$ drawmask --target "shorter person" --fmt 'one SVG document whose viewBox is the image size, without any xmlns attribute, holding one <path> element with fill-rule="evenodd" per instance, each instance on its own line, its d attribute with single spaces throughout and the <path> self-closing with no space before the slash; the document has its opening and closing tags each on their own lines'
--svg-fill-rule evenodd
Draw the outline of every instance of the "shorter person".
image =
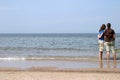
<svg viewBox="0 0 120 80">
<path fill-rule="evenodd" d="M 107 28 L 104 33 L 105 44 L 106 48 L 106 52 L 107 60 L 109 60 L 110 56 L 110 51 L 112 51 L 114 60 L 116 60 L 116 56 L 115 47 L 115 37 L 116 39 L 115 31 L 111 28 L 111 24 L 109 22 L 107 25 Z"/>
<path fill-rule="evenodd" d="M 104 32 L 106 28 L 105 24 L 101 24 L 103 25 L 100 27 L 98 36 L 99 42 L 98 40 L 99 46 L 99 60 L 102 60 L 102 58 L 104 47 Z"/>
</svg>

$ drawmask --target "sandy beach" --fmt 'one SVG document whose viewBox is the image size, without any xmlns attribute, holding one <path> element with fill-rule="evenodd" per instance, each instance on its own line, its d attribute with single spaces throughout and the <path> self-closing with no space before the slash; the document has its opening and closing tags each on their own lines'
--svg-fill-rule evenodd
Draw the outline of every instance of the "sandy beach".
<svg viewBox="0 0 120 80">
<path fill-rule="evenodd" d="M 120 61 L 118 60 L 117 59 L 116 63 L 112 60 L 109 61 L 111 62 L 106 62 L 106 60 L 100 62 L 96 60 L 97 61 L 89 61 L 91 60 L 86 61 L 82 60 L 78 61 L 68 61 L 50 60 L 44 60 L 42 61 L 1 61 L 0 66 L 0 76 L 1 80 L 120 80 Z"/>
<path fill-rule="evenodd" d="M 31 68 L 26 70 L 22 70 L 15 68 L 0 68 L 0 76 L 1 80 L 120 80 L 120 69 L 102 69 L 98 68 L 96 69 L 92 68 L 86 69 L 61 69 L 61 70 L 56 68 L 40 67 L 38 68 Z"/>
</svg>

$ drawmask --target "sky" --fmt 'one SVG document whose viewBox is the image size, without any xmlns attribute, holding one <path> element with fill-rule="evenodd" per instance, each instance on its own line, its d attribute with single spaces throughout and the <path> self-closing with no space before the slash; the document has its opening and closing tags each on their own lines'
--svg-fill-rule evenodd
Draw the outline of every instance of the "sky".
<svg viewBox="0 0 120 80">
<path fill-rule="evenodd" d="M 115 31 L 117 33 L 119 33 L 120 27 L 120 0 L 0 0 L 0 33 L 98 33 L 98 31 L 101 25 L 104 24 L 111 23 L 112 27 Z"/>
</svg>

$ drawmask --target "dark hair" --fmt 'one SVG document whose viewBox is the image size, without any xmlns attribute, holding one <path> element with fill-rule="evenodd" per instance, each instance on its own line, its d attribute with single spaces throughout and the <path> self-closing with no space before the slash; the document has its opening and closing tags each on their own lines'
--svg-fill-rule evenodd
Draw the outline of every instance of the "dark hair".
<svg viewBox="0 0 120 80">
<path fill-rule="evenodd" d="M 112 26 L 110 25 L 112 24 L 108 23 L 107 24 L 108 29 Z"/>
<path fill-rule="evenodd" d="M 104 24 L 103 23 L 101 27 L 100 27 L 99 31 L 104 30 L 106 29 L 106 25 Z"/>
</svg>

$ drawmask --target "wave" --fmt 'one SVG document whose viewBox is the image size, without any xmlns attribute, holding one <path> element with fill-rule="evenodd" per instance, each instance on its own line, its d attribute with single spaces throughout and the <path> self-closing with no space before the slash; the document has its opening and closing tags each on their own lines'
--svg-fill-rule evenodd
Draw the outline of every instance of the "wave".
<svg viewBox="0 0 120 80">
<path fill-rule="evenodd" d="M 10 57 L 1 57 L 0 60 L 10 60 L 8 61 L 13 60 L 26 60 L 26 58 L 22 58 Z"/>
<path fill-rule="evenodd" d="M 87 48 L 44 48 L 30 47 L 0 47 L 0 50 L 71 50 L 75 51 L 73 50 L 78 51 L 91 50 L 96 50 L 96 48 L 89 48 L 91 47 Z"/>
<path fill-rule="evenodd" d="M 38 61 L 43 60 L 64 60 L 73 61 L 76 60 L 74 61 L 87 60 L 97 60 L 97 58 L 95 57 L 68 57 L 58 56 L 54 57 L 48 56 L 44 56 L 42 57 L 0 57 L 0 60 L 3 61 L 19 61 L 30 60 L 34 60 Z"/>
</svg>

